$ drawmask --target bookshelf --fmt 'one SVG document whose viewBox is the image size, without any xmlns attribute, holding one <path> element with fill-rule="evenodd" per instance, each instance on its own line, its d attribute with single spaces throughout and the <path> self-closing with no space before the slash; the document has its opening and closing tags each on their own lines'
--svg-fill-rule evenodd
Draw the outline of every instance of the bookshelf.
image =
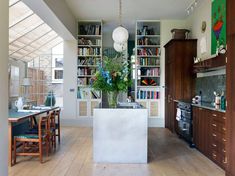
<svg viewBox="0 0 235 176">
<path fill-rule="evenodd" d="M 78 34 L 77 39 L 78 39 L 77 62 L 77 117 L 93 117 L 93 109 L 98 106 L 101 102 L 101 92 L 93 90 L 90 85 L 91 79 L 95 74 L 98 68 L 98 63 L 102 62 L 102 21 L 78 21 Z"/>
<path fill-rule="evenodd" d="M 136 73 L 135 86 L 135 100 L 141 104 L 149 110 L 149 118 L 155 118 L 160 116 L 160 109 L 161 87 L 160 83 L 161 75 L 161 69 L 160 71 L 161 65 L 160 61 L 161 53 L 161 40 L 160 21 L 136 21 L 136 35 L 135 39 L 136 57 L 136 67 L 135 75 Z"/>
</svg>

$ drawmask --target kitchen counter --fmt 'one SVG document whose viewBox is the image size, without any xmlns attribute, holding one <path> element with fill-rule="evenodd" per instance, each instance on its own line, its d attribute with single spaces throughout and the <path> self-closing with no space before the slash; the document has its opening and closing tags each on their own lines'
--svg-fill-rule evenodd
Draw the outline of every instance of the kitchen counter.
<svg viewBox="0 0 235 176">
<path fill-rule="evenodd" d="M 146 108 L 140 107 L 135 103 L 122 103 L 124 104 L 119 104 L 118 108 L 94 108 L 93 131 L 93 158 L 96 163 L 147 163 L 147 152 L 148 144 L 147 146 L 148 132 L 147 133 L 148 125 L 148 112 Z"/>
<path fill-rule="evenodd" d="M 220 105 L 218 108 L 211 103 L 205 102 L 201 102 L 200 104 L 196 104 L 191 102 L 187 100 L 174 100 L 174 102 L 178 102 L 176 103 L 181 102 L 189 103 L 193 106 L 203 108 L 216 111 L 225 113 L 227 111 L 222 109 L 221 110 Z"/>
<path fill-rule="evenodd" d="M 207 102 L 203 102 L 199 104 L 192 103 L 192 106 L 203 108 L 216 111 L 225 113 L 227 111 L 222 109 L 221 110 L 220 105 L 218 108 L 212 104 Z"/>
</svg>

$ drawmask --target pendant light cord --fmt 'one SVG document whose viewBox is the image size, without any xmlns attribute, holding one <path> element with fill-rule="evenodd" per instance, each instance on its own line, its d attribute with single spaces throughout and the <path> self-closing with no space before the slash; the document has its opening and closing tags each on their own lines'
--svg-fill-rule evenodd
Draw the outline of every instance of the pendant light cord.
<svg viewBox="0 0 235 176">
<path fill-rule="evenodd" d="M 119 25 L 122 26 L 122 0 L 119 0 Z"/>
</svg>

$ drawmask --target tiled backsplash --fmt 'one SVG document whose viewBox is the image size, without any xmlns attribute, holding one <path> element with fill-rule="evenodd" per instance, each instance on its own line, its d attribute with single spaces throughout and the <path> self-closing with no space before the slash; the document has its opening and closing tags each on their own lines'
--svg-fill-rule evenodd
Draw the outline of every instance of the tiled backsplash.
<svg viewBox="0 0 235 176">
<path fill-rule="evenodd" d="M 226 91 L 226 75 L 215 75 L 217 76 L 212 76 L 196 78 L 196 85 L 195 92 L 196 90 L 196 95 L 199 95 L 200 90 L 202 93 L 202 101 L 209 102 L 213 102 L 215 98 L 215 97 L 213 92 L 216 91 L 216 92 L 221 94 L 223 90 L 226 96 L 225 89 Z"/>
</svg>

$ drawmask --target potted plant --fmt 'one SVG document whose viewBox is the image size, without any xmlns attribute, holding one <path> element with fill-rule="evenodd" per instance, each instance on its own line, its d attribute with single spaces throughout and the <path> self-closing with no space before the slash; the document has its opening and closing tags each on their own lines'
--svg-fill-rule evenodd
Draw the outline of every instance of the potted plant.
<svg viewBox="0 0 235 176">
<path fill-rule="evenodd" d="M 129 65 L 127 60 L 123 59 L 123 57 L 119 57 L 117 56 L 113 58 L 110 58 L 105 56 L 103 60 L 103 64 L 99 63 L 98 71 L 97 71 L 95 75 L 91 80 L 91 85 L 95 90 L 100 91 L 106 92 L 108 97 L 108 103 L 110 108 L 114 108 L 117 106 L 117 102 L 118 94 L 121 92 L 125 92 L 128 90 L 128 86 L 131 85 L 131 80 L 128 79 L 129 71 L 128 65 Z"/>
</svg>

